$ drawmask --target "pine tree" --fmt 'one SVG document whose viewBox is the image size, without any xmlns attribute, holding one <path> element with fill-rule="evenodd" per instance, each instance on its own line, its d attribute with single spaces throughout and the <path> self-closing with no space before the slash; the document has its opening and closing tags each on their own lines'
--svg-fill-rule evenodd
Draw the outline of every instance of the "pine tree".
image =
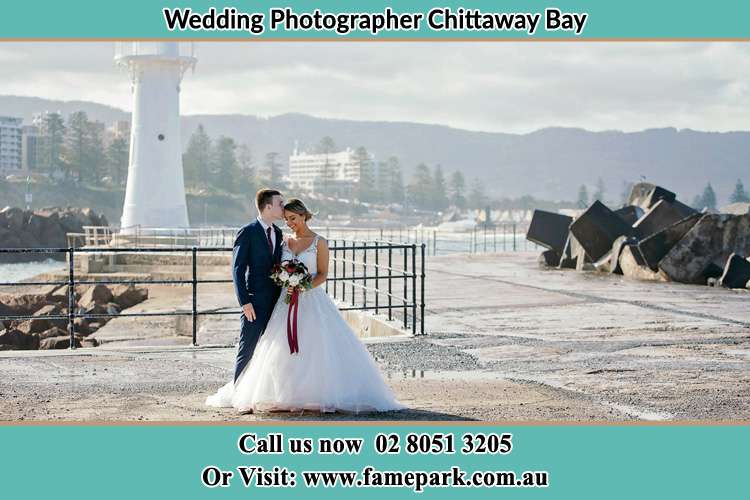
<svg viewBox="0 0 750 500">
<path fill-rule="evenodd" d="M 735 189 L 730 198 L 730 203 L 750 202 L 750 197 L 745 190 L 741 179 L 738 179 L 736 183 Z"/>
<path fill-rule="evenodd" d="M 74 177 L 80 183 L 84 183 L 89 177 L 94 175 L 90 168 L 90 164 L 87 160 L 87 150 L 89 143 L 90 124 L 86 113 L 82 111 L 78 111 L 71 114 L 68 119 L 66 142 L 66 162 L 68 167 L 65 173 L 66 181 Z"/>
<path fill-rule="evenodd" d="M 248 193 L 253 194 L 257 191 L 256 170 L 252 162 L 252 153 L 250 149 L 246 144 L 241 144 L 237 150 L 237 160 L 239 168 L 239 176 L 240 176 L 238 184 L 240 193 Z"/>
<path fill-rule="evenodd" d="M 66 129 L 64 121 L 62 117 L 59 113 L 49 113 L 44 115 L 41 125 L 40 142 L 38 163 L 40 171 L 52 174 L 65 171 L 65 143 Z"/>
<path fill-rule="evenodd" d="M 333 139 L 328 136 L 324 136 L 316 147 L 316 153 L 325 155 L 321 183 L 321 191 L 327 195 L 330 191 L 330 177 L 331 177 L 329 156 L 336 151 L 336 146 Z"/>
<path fill-rule="evenodd" d="M 428 166 L 421 162 L 417 167 L 413 176 L 412 181 L 407 188 L 407 192 L 410 205 L 416 208 L 423 209 L 428 209 L 432 208 L 432 194 L 434 191 L 433 179 L 432 174 Z"/>
<path fill-rule="evenodd" d="M 488 200 L 482 180 L 476 177 L 472 182 L 472 184 L 469 196 L 468 203 L 467 203 L 470 208 L 477 209 L 482 209 L 486 207 Z"/>
<path fill-rule="evenodd" d="M 361 146 L 356 149 L 354 154 L 356 161 L 359 165 L 360 175 L 358 186 L 358 191 L 357 195 L 360 201 L 365 202 L 369 202 L 374 201 L 375 196 L 375 178 L 372 160 L 365 147 Z"/>
<path fill-rule="evenodd" d="M 85 156 L 85 170 L 90 173 L 94 185 L 100 186 L 107 170 L 107 161 L 103 138 L 104 124 L 100 122 L 89 122 L 88 127 L 87 148 Z"/>
<path fill-rule="evenodd" d="M 399 161 L 396 157 L 390 157 L 388 161 L 391 178 L 391 186 L 388 195 L 390 202 L 398 204 L 404 204 L 405 200 L 405 189 L 403 177 Z"/>
<path fill-rule="evenodd" d="M 266 185 L 274 189 L 283 189 L 282 170 L 281 172 L 282 165 L 276 161 L 279 154 L 278 152 L 270 152 L 266 154 L 264 165 L 264 181 L 266 181 Z"/>
<path fill-rule="evenodd" d="M 603 203 L 604 201 L 604 194 L 606 190 L 605 184 L 602 178 L 600 176 L 597 180 L 596 185 L 595 192 L 594 192 L 592 200 L 597 200 Z"/>
<path fill-rule="evenodd" d="M 225 136 L 221 136 L 217 139 L 212 151 L 211 160 L 212 186 L 227 192 L 233 192 L 237 190 L 237 185 L 239 178 L 239 166 L 235 155 L 236 145 L 233 139 Z"/>
<path fill-rule="evenodd" d="M 463 174 L 459 171 L 455 171 L 451 174 L 449 191 L 450 195 L 450 203 L 461 211 L 467 207 L 467 201 L 465 195 L 465 190 L 466 186 Z"/>
<path fill-rule="evenodd" d="M 716 208 L 716 204 L 717 202 L 715 193 L 712 187 L 710 181 L 704 189 L 701 199 L 703 206 L 713 210 L 717 209 Z"/>
<path fill-rule="evenodd" d="M 432 200 L 433 208 L 440 211 L 444 210 L 448 207 L 449 203 L 445 178 L 443 172 L 441 165 L 437 165 L 434 174 Z"/>
<path fill-rule="evenodd" d="M 107 167 L 108 173 L 116 186 L 123 186 L 126 179 L 129 157 L 129 149 L 128 140 L 123 137 L 116 137 L 109 145 L 106 153 Z"/>
<path fill-rule="evenodd" d="M 202 187 L 204 188 L 208 186 L 209 181 L 211 157 L 211 150 L 212 146 L 211 141 L 202 124 L 199 124 L 196 130 L 190 137 L 187 148 L 183 156 L 183 165 L 185 181 L 188 186 Z"/>
<path fill-rule="evenodd" d="M 589 204 L 589 199 L 587 187 L 585 185 L 581 185 L 579 189 L 578 196 L 577 204 L 578 208 L 587 208 Z"/>
</svg>

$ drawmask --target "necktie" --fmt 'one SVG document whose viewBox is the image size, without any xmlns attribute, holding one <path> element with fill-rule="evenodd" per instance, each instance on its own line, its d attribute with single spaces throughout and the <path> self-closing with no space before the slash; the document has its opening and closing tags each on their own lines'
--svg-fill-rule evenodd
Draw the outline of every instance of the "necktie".
<svg viewBox="0 0 750 500">
<path fill-rule="evenodd" d="M 271 237 L 271 232 L 272 228 L 268 227 L 266 230 L 268 244 L 271 255 L 273 255 L 274 251 L 274 250 Z"/>
</svg>

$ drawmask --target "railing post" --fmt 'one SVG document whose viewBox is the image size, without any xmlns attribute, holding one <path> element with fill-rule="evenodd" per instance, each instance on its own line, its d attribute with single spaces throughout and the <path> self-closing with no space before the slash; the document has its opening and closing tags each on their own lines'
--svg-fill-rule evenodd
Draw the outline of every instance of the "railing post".
<svg viewBox="0 0 750 500">
<path fill-rule="evenodd" d="M 197 250 L 194 245 L 192 248 L 192 345 L 197 347 L 197 257 Z"/>
<path fill-rule="evenodd" d="M 345 281 L 346 275 L 346 241 L 345 238 L 342 242 L 342 288 L 342 301 L 346 302 L 346 286 Z"/>
<path fill-rule="evenodd" d="M 425 246 L 426 245 L 422 244 L 421 251 L 421 280 L 420 303 L 420 334 L 423 335 L 425 334 L 425 327 L 424 323 L 425 311 L 425 251 Z"/>
<path fill-rule="evenodd" d="M 437 230 L 433 230 L 433 256 L 436 256 L 437 254 Z"/>
<path fill-rule="evenodd" d="M 375 245 L 375 292 L 374 296 L 375 304 L 375 313 L 378 314 L 379 312 L 379 244 L 376 240 Z M 381 240 L 382 238 L 382 227 L 381 229 Z"/>
<path fill-rule="evenodd" d="M 497 253 L 497 243 L 496 239 L 497 235 L 497 230 L 496 226 L 493 226 L 493 252 L 496 253 Z"/>
<path fill-rule="evenodd" d="M 333 284 L 333 296 L 335 300 L 337 297 L 337 286 L 338 280 L 335 279 L 338 278 L 337 267 L 338 260 L 337 257 L 337 240 L 333 240 L 333 275 L 334 279 Z"/>
<path fill-rule="evenodd" d="M 411 273 L 412 277 L 412 334 L 416 335 L 417 312 L 416 281 L 416 244 L 413 244 L 412 247 L 412 263 L 411 261 L 412 271 Z"/>
<path fill-rule="evenodd" d="M 408 257 L 407 253 L 408 247 L 404 246 L 402 249 L 403 253 L 403 269 L 402 267 L 403 279 L 403 326 L 405 330 L 407 328 L 408 310 L 408 260 L 407 262 Z"/>
<path fill-rule="evenodd" d="M 487 253 L 487 222 L 485 222 L 483 230 L 484 236 L 484 253 Z"/>
<path fill-rule="evenodd" d="M 74 323 L 75 313 L 74 309 L 75 307 L 75 291 L 74 284 L 75 286 L 74 265 L 74 247 L 70 246 L 68 250 L 69 256 L 69 269 L 68 292 L 68 322 L 69 344 L 69 349 L 75 349 L 75 327 Z"/>
<path fill-rule="evenodd" d="M 363 272 L 363 286 L 362 288 L 363 306 L 367 308 L 367 251 L 367 243 L 369 240 L 369 236 L 367 240 L 363 243 L 363 262 L 362 266 Z"/>
<path fill-rule="evenodd" d="M 516 245 L 516 223 L 513 223 L 513 250 L 514 252 L 517 250 Z"/>
<path fill-rule="evenodd" d="M 503 229 L 503 250 L 504 252 L 507 251 L 506 245 L 507 245 L 506 241 L 507 235 L 507 224 L 505 223 L 504 222 L 502 227 Z"/>
<path fill-rule="evenodd" d="M 355 304 L 355 295 L 356 289 L 355 285 L 356 285 L 355 281 L 356 273 L 356 239 L 352 239 L 352 251 L 351 274 L 351 305 L 354 306 Z"/>
<path fill-rule="evenodd" d="M 390 322 L 393 318 L 392 313 L 392 294 L 393 266 L 392 257 L 393 253 L 392 242 L 388 249 L 388 271 L 389 275 L 388 280 L 388 317 Z"/>
</svg>

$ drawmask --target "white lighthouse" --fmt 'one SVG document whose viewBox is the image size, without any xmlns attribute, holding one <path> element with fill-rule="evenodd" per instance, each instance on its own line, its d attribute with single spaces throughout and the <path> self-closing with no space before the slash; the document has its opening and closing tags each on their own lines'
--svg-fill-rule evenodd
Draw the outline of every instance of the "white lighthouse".
<svg viewBox="0 0 750 500">
<path fill-rule="evenodd" d="M 129 71 L 132 81 L 133 105 L 129 164 L 125 199 L 121 221 L 121 234 L 135 233 L 136 228 L 176 228 L 189 226 L 185 194 L 181 152 L 179 98 L 181 80 L 186 70 L 194 67 L 196 60 L 191 51 L 191 55 L 182 55 L 177 42 L 135 42 L 131 44 L 118 44 L 115 56 L 115 62 Z"/>
</svg>

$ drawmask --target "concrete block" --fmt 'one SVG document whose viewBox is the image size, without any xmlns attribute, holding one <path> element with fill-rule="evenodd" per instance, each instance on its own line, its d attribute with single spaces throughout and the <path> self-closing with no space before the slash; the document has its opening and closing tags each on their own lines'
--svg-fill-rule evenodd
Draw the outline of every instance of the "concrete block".
<svg viewBox="0 0 750 500">
<path fill-rule="evenodd" d="M 641 255 L 646 264 L 655 272 L 658 268 L 658 264 L 667 254 L 677 242 L 681 240 L 700 219 L 703 215 L 695 212 L 694 214 L 674 223 L 660 231 L 640 241 L 638 247 Z"/>
<path fill-rule="evenodd" d="M 642 182 L 634 185 L 631 192 L 627 205 L 631 205 L 638 206 L 644 210 L 647 210 L 653 206 L 658 201 L 663 199 L 671 203 L 675 201 L 676 197 L 675 193 L 650 183 Z"/>
<path fill-rule="evenodd" d="M 633 224 L 636 236 L 640 239 L 644 239 L 652 235 L 661 231 L 686 217 L 685 210 L 665 200 L 659 200 Z M 692 213 L 696 213 L 696 211 L 686 207 Z"/>
<path fill-rule="evenodd" d="M 750 280 L 750 262 L 739 254 L 732 253 L 727 261 L 722 274 L 718 281 L 720 285 L 727 288 L 746 288 Z"/>
<path fill-rule="evenodd" d="M 740 255 L 750 255 L 750 215 L 704 214 L 700 219 L 684 237 L 675 244 L 659 264 L 659 269 L 672 280 L 687 283 L 706 284 L 706 271 L 712 263 L 725 262 L 733 252 Z"/>
<path fill-rule="evenodd" d="M 632 226 L 639 218 L 643 216 L 644 210 L 637 206 L 628 205 L 614 211 L 614 213 L 621 217 L 628 225 Z"/>
<path fill-rule="evenodd" d="M 619 263 L 620 256 L 625 246 L 636 244 L 637 242 L 634 237 L 621 236 L 616 239 L 611 250 L 596 262 L 594 264 L 595 269 L 600 272 L 611 274 L 623 274 Z"/>
<path fill-rule="evenodd" d="M 557 267 L 560 262 L 560 255 L 556 251 L 552 250 L 546 250 L 540 254 L 538 261 L 541 267 Z"/>
<path fill-rule="evenodd" d="M 595 201 L 585 212 L 572 222 L 570 230 L 592 261 L 598 260 L 610 251 L 615 240 L 621 235 L 632 236 L 633 228 L 621 218 L 599 201 Z"/>
<path fill-rule="evenodd" d="M 548 249 L 553 250 L 559 255 L 562 255 L 566 242 L 570 224 L 572 222 L 572 218 L 568 216 L 541 210 L 535 210 L 526 236 L 527 239 Z"/>
<path fill-rule="evenodd" d="M 649 281 L 667 281 L 664 276 L 659 273 L 652 270 L 648 267 L 640 254 L 636 245 L 624 245 L 619 260 L 620 267 L 624 276 L 630 279 Z"/>
</svg>

